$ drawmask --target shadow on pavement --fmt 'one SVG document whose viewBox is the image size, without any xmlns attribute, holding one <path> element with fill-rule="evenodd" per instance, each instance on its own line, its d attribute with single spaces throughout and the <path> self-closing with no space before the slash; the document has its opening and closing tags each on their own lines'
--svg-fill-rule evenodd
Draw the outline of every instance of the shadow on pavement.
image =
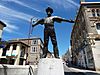
<svg viewBox="0 0 100 75">
<path fill-rule="evenodd" d="M 100 74 L 91 72 L 64 72 L 64 75 L 100 75 Z"/>
<path fill-rule="evenodd" d="M 85 72 L 85 75 L 100 75 L 100 73 L 96 73 L 90 72 Z"/>
<path fill-rule="evenodd" d="M 80 72 L 64 72 L 64 75 L 86 75 L 84 73 Z"/>
</svg>

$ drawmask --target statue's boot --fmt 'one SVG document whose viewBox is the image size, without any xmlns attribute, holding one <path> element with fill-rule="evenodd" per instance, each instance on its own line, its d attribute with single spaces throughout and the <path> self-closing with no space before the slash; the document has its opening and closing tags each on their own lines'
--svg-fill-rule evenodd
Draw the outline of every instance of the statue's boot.
<svg viewBox="0 0 100 75">
<path fill-rule="evenodd" d="M 46 58 L 47 54 L 43 54 L 42 57 L 42 58 Z"/>
<path fill-rule="evenodd" d="M 60 58 L 59 55 L 55 55 L 55 58 Z"/>
<path fill-rule="evenodd" d="M 54 54 L 55 58 L 61 58 L 59 56 L 59 52 L 57 47 L 58 46 L 54 47 Z"/>
<path fill-rule="evenodd" d="M 48 50 L 48 48 L 46 47 L 44 47 L 43 52 L 42 58 L 46 58 Z"/>
</svg>

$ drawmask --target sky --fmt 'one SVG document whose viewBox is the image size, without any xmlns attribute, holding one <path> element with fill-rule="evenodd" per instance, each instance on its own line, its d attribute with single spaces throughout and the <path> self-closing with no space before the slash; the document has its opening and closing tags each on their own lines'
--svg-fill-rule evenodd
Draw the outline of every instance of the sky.
<svg viewBox="0 0 100 75">
<path fill-rule="evenodd" d="M 28 38 L 29 32 L 29 28 L 31 24 L 30 25 L 31 19 L 31 18 L 36 19 L 41 19 L 45 17 L 46 17 L 46 13 L 45 10 L 48 6 L 52 8 L 53 8 L 54 12 L 52 15 L 55 16 L 59 16 L 63 18 L 65 18 L 69 20 L 69 19 L 73 19 L 74 20 L 77 15 L 77 10 L 79 9 L 80 5 L 80 0 L 0 0 L 0 20 L 4 22 L 4 23 L 8 26 L 4 28 L 3 34 L 2 36 L 3 40 L 9 40 L 19 38 Z M 59 51 L 60 56 L 64 54 L 68 49 L 70 46 L 70 39 L 72 28 L 74 24 L 66 22 L 61 22 L 63 23 L 55 23 L 55 29 L 56 35 Z M 35 27 L 34 26 L 31 37 L 38 37 L 42 39 L 43 41 L 44 33 L 44 27 L 43 25 L 39 25 Z M 48 46 L 50 51 L 53 52 L 53 50 L 51 40 L 49 40 L 49 46 Z M 100 1 L 100 0 L 86 0 L 87 2 L 92 1 Z"/>
</svg>

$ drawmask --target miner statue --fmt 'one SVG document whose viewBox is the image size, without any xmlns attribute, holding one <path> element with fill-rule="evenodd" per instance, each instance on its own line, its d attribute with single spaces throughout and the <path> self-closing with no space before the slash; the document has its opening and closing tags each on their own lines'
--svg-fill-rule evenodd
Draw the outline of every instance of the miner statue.
<svg viewBox="0 0 100 75">
<path fill-rule="evenodd" d="M 49 8 L 46 8 L 47 17 L 39 20 L 37 21 L 33 24 L 32 23 L 32 27 L 33 27 L 39 24 L 44 25 L 45 29 L 44 27 L 44 43 L 43 54 L 43 58 L 46 58 L 48 52 L 48 48 L 49 36 L 51 39 L 51 41 L 53 45 L 54 54 L 55 58 L 59 58 L 59 53 L 57 44 L 56 35 L 54 27 L 54 22 L 58 22 L 61 23 L 62 21 L 71 23 L 75 23 L 74 22 L 73 20 L 67 20 L 63 18 L 56 16 L 52 16 L 51 14 L 53 13 L 53 9 L 51 7 L 47 7 Z"/>
</svg>

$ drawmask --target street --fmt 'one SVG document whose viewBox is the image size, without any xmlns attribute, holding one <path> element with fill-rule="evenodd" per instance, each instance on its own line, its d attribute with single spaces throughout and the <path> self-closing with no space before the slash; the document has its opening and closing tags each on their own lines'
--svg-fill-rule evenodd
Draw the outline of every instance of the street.
<svg viewBox="0 0 100 75">
<path fill-rule="evenodd" d="M 94 71 L 93 72 L 88 70 L 83 70 L 70 67 L 69 67 L 65 65 L 64 66 L 64 74 L 67 75 L 100 75 L 100 73 L 98 73 Z"/>
<path fill-rule="evenodd" d="M 64 74 L 67 75 L 86 75 L 84 73 L 76 71 L 76 70 L 70 68 L 65 65 L 64 66 Z"/>
</svg>

